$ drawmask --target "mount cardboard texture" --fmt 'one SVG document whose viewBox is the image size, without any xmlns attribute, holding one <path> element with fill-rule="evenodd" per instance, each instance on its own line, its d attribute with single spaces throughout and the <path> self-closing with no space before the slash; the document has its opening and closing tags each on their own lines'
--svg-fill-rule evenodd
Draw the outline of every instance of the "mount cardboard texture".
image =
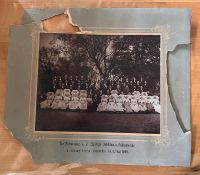
<svg viewBox="0 0 200 175">
<path fill-rule="evenodd" d="M 8 74 L 7 93 L 5 109 L 5 126 L 12 132 L 13 136 L 23 144 L 31 154 L 34 161 L 42 163 L 57 162 L 72 162 L 91 163 L 106 164 L 149 165 L 172 166 L 189 166 L 191 159 L 191 137 L 190 114 L 190 44 L 191 10 L 189 9 L 130 9 L 113 9 L 109 8 L 105 9 L 90 9 L 72 8 L 67 11 L 72 24 L 78 27 L 82 33 L 88 33 L 93 34 L 104 33 L 159 33 L 162 39 L 161 56 L 161 131 L 160 135 L 155 135 L 127 134 L 123 135 L 82 133 L 70 134 L 57 132 L 48 134 L 35 132 L 34 123 L 36 94 L 38 53 L 39 32 L 44 32 L 42 26 L 42 21 L 57 15 L 65 14 L 66 9 L 47 9 L 43 10 L 33 9 L 27 9 L 22 20 L 22 24 L 13 26 L 10 29 L 9 51 L 8 62 Z M 94 149 L 116 150 L 126 149 L 129 154 L 103 153 L 92 152 Z M 70 152 L 71 149 L 87 149 L 91 152 Z M 130 145 L 122 148 L 118 145 Z"/>
</svg>

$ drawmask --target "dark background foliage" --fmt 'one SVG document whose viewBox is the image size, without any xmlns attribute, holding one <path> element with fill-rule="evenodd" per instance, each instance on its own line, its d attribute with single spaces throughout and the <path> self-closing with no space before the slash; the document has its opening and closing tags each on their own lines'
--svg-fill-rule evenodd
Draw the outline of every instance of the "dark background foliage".
<svg viewBox="0 0 200 175">
<path fill-rule="evenodd" d="M 38 89 L 41 94 L 51 90 L 52 84 L 52 77 L 56 75 L 59 76 L 64 76 L 65 74 L 69 76 L 83 76 L 95 81 L 98 85 L 103 81 L 107 81 L 112 78 L 117 81 L 121 78 L 127 78 L 131 80 L 134 78 L 139 79 L 145 79 L 148 83 L 148 89 L 150 93 L 158 95 L 160 94 L 160 35 L 93 35 L 71 34 L 50 34 L 42 33 L 40 37 L 39 68 Z M 45 43 L 46 38 L 51 35 L 51 40 Z"/>
</svg>

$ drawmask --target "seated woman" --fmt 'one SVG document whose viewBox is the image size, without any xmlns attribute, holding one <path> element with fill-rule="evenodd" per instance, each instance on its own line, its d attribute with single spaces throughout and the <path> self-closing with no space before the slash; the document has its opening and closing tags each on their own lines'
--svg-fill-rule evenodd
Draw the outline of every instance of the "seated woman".
<svg viewBox="0 0 200 175">
<path fill-rule="evenodd" d="M 54 96 L 54 92 L 47 92 L 46 97 L 46 99 L 53 100 L 54 100 L 55 94 Z"/>
<path fill-rule="evenodd" d="M 81 96 L 80 99 L 79 109 L 82 110 L 87 110 L 87 98 L 86 98 L 83 96 Z"/>
<path fill-rule="evenodd" d="M 159 102 L 159 97 L 157 96 L 153 96 L 152 99 L 153 97 L 152 102 L 154 103 L 152 103 L 155 111 L 158 113 L 159 113 L 161 112 L 161 108 Z"/>
<path fill-rule="evenodd" d="M 134 91 L 132 94 L 133 96 L 137 98 L 137 101 L 140 97 L 140 92 L 138 91 Z"/>
<path fill-rule="evenodd" d="M 62 96 L 62 98 L 59 102 L 58 105 L 58 109 L 65 110 L 66 108 L 66 104 L 63 98 Z"/>
<path fill-rule="evenodd" d="M 49 109 L 51 107 L 52 101 L 51 99 L 47 99 L 42 102 L 40 104 L 41 109 Z"/>
<path fill-rule="evenodd" d="M 52 103 L 51 108 L 54 109 L 59 109 L 61 105 L 62 104 L 58 104 L 62 101 L 62 96 L 60 95 L 56 95 Z"/>
<path fill-rule="evenodd" d="M 140 110 L 140 108 L 138 104 L 137 98 L 134 96 L 131 98 L 131 109 L 135 112 L 139 112 Z"/>
<path fill-rule="evenodd" d="M 133 112 L 132 108 L 131 107 L 131 103 L 129 97 L 129 95 L 125 95 L 124 98 L 125 96 L 124 104 L 125 112 L 129 113 Z"/>
<path fill-rule="evenodd" d="M 153 105 L 152 96 L 147 96 L 146 100 L 146 104 L 147 110 L 148 111 L 152 112 L 154 109 Z"/>
<path fill-rule="evenodd" d="M 61 89 L 57 89 L 55 93 L 55 95 L 59 95 L 62 96 L 63 92 L 63 90 Z"/>
<path fill-rule="evenodd" d="M 107 111 L 107 106 L 108 96 L 106 95 L 102 95 L 101 97 L 101 101 L 97 108 L 98 113 L 99 112 L 102 112 Z"/>
<path fill-rule="evenodd" d="M 120 95 L 117 97 L 116 104 L 116 111 L 119 112 L 123 112 L 124 111 L 123 102 L 123 97 L 124 96 Z"/>
<path fill-rule="evenodd" d="M 79 99 L 78 97 L 72 97 L 72 99 L 69 103 L 69 109 L 74 110 L 80 109 L 79 108 L 80 104 Z"/>
<path fill-rule="evenodd" d="M 118 91 L 116 90 L 111 90 L 111 94 L 115 99 L 116 100 L 118 96 Z"/>
<path fill-rule="evenodd" d="M 144 111 L 142 112 L 147 111 L 146 103 L 146 99 L 144 97 L 140 97 L 138 101 L 139 103 L 139 105 L 140 111 Z"/>
<path fill-rule="evenodd" d="M 140 97 L 147 98 L 148 94 L 147 92 L 143 92 L 139 95 L 142 96 Z"/>
<path fill-rule="evenodd" d="M 69 109 L 69 103 L 71 100 L 70 96 L 64 96 L 65 108 L 65 109 Z"/>
<path fill-rule="evenodd" d="M 85 90 L 80 90 L 80 97 L 83 97 L 87 98 L 87 91 Z"/>
<path fill-rule="evenodd" d="M 116 111 L 116 106 L 117 108 L 115 101 L 116 103 L 115 97 L 112 95 L 109 96 L 109 101 L 107 105 L 107 111 L 114 112 Z"/>
<path fill-rule="evenodd" d="M 79 91 L 77 90 L 72 90 L 71 94 L 73 98 L 74 97 L 78 97 L 79 95 Z"/>
<path fill-rule="evenodd" d="M 65 89 L 63 90 L 63 94 L 62 94 L 64 98 L 65 96 L 70 97 L 71 95 L 71 90 L 69 89 Z"/>
</svg>

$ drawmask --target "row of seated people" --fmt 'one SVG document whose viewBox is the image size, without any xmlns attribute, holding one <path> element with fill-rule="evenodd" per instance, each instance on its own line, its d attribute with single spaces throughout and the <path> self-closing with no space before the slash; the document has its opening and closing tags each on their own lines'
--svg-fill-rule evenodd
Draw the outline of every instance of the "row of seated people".
<svg viewBox="0 0 200 175">
<path fill-rule="evenodd" d="M 135 91 L 132 95 L 128 95 L 118 94 L 117 90 L 112 90 L 110 95 L 102 95 L 101 97 L 101 101 L 97 106 L 97 111 L 100 112 L 125 112 L 129 113 L 132 112 L 147 111 L 151 111 L 153 110 L 159 113 L 160 113 L 160 109 L 159 98 L 158 96 L 150 96 L 145 92 L 140 93 L 139 91 Z M 46 99 L 40 103 L 41 108 L 44 109 L 60 109 L 65 110 L 63 109 L 78 110 L 76 109 L 83 110 L 87 110 L 88 106 L 92 106 L 93 101 L 91 97 L 87 95 L 87 91 L 83 90 L 79 91 L 78 90 L 74 90 L 70 91 L 69 89 L 58 89 L 55 93 L 53 92 L 48 92 L 46 95 Z"/>
<path fill-rule="evenodd" d="M 120 94 L 119 96 L 115 90 L 113 90 L 111 95 L 110 96 L 106 95 L 102 95 L 100 104 L 98 106 L 97 111 L 100 112 L 104 112 L 108 111 L 113 112 L 127 112 L 125 113 L 137 112 L 135 113 L 142 111 L 142 112 L 147 111 L 154 111 L 158 113 L 160 113 L 160 108 L 159 97 L 157 96 L 149 96 L 146 91 L 141 93 L 138 91 L 133 92 L 132 95 L 126 95 Z"/>
<path fill-rule="evenodd" d="M 89 98 L 87 95 L 87 91 L 83 90 L 80 91 L 76 90 L 64 89 L 65 90 L 59 89 L 54 93 L 55 92 L 47 92 L 46 97 L 46 99 L 40 103 L 40 107 L 43 109 L 67 109 L 76 110 L 78 109 L 83 110 L 87 110 L 88 103 L 92 103 L 92 98 Z"/>
</svg>

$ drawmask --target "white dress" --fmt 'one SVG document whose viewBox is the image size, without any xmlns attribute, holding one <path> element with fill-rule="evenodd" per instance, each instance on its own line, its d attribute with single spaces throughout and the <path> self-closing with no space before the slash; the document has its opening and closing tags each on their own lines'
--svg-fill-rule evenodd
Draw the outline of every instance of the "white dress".
<svg viewBox="0 0 200 175">
<path fill-rule="evenodd" d="M 54 100 L 51 106 L 52 109 L 59 109 L 58 103 L 59 105 L 59 100 Z"/>
<path fill-rule="evenodd" d="M 75 102 L 76 101 L 70 101 L 69 104 L 69 109 L 73 110 L 77 109 Z"/>
<path fill-rule="evenodd" d="M 140 106 L 140 111 L 147 111 L 147 108 L 145 103 L 140 103 L 139 108 Z"/>
<path fill-rule="evenodd" d="M 65 105 L 65 109 L 69 109 L 69 103 L 71 98 L 67 96 L 65 96 L 64 99 Z"/>
<path fill-rule="evenodd" d="M 155 105 L 154 106 L 154 110 L 159 113 L 161 112 L 160 105 L 161 104 L 157 104 Z"/>
<path fill-rule="evenodd" d="M 139 112 L 140 110 L 140 108 L 138 104 L 136 103 L 131 103 L 131 109 L 135 112 Z"/>
<path fill-rule="evenodd" d="M 80 102 L 79 106 L 80 104 L 79 109 L 82 110 L 87 110 L 87 98 L 80 98 Z"/>
<path fill-rule="evenodd" d="M 105 101 L 103 100 L 98 106 L 97 111 L 99 112 L 103 112 L 107 110 L 107 101 Z"/>
<path fill-rule="evenodd" d="M 58 104 L 58 108 L 63 110 L 66 109 L 66 105 L 64 100 L 60 101 Z"/>
<path fill-rule="evenodd" d="M 125 101 L 125 112 L 130 113 L 134 111 L 132 110 L 130 101 Z"/>
<path fill-rule="evenodd" d="M 125 111 L 124 110 L 123 104 L 123 100 L 121 99 L 117 99 L 116 104 L 116 111 L 121 112 Z"/>
<path fill-rule="evenodd" d="M 44 100 L 44 101 L 40 103 L 41 110 L 42 109 L 47 109 L 51 107 L 51 101 L 49 100 Z"/>
<path fill-rule="evenodd" d="M 116 106 L 115 102 L 111 101 L 107 104 L 107 111 L 115 112 L 116 110 Z"/>
</svg>

